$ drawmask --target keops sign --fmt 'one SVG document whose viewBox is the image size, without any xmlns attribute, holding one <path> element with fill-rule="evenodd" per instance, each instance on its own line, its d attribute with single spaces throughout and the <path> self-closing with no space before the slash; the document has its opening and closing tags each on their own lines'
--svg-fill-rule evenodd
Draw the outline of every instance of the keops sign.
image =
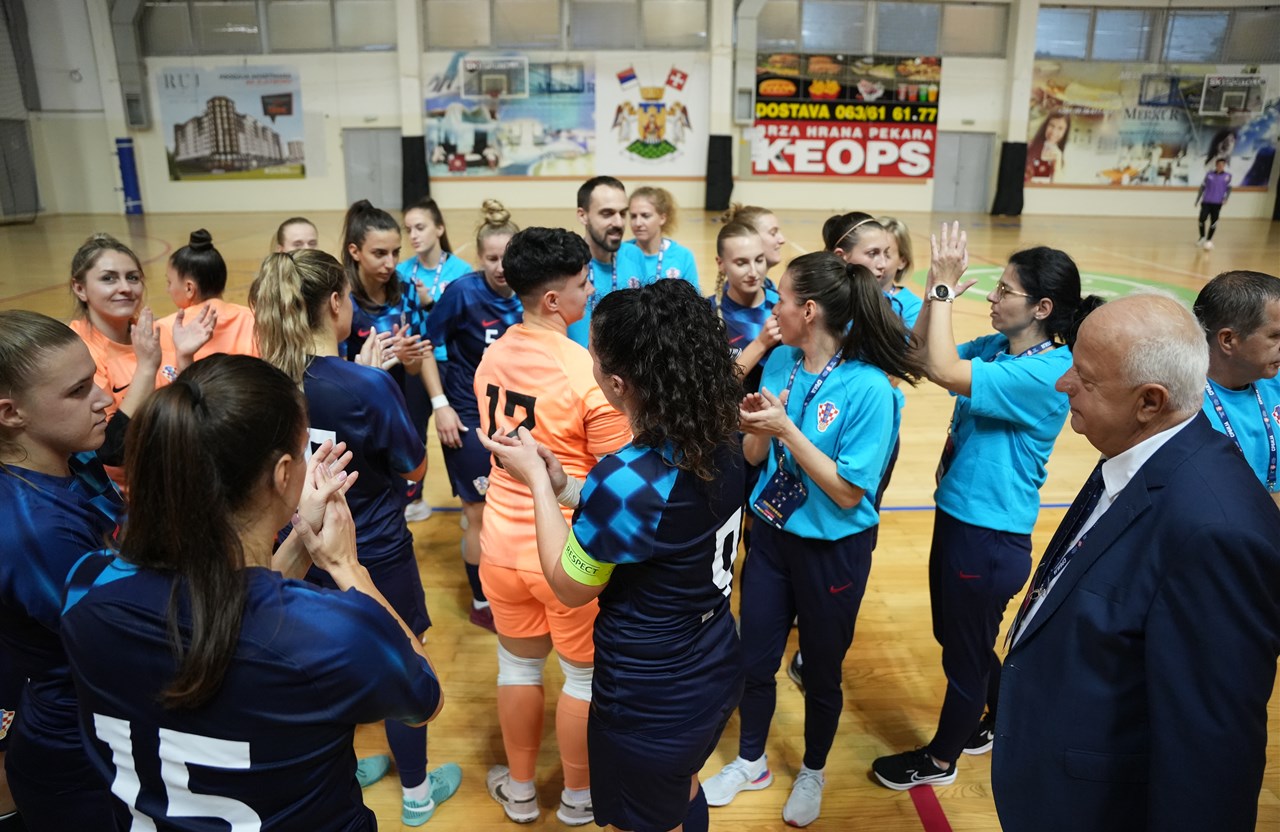
<svg viewBox="0 0 1280 832">
<path fill-rule="evenodd" d="M 776 54 L 759 56 L 752 162 L 754 174 L 932 178 L 941 67 L 939 58 L 893 58 Z"/>
</svg>

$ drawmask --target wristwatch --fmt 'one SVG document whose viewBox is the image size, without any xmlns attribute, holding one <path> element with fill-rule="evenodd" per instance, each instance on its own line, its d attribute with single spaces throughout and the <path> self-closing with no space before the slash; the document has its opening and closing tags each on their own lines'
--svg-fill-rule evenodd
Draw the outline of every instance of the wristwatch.
<svg viewBox="0 0 1280 832">
<path fill-rule="evenodd" d="M 932 299 L 952 303 L 954 299 L 954 294 L 950 287 L 943 284 L 936 284 L 928 296 Z"/>
</svg>

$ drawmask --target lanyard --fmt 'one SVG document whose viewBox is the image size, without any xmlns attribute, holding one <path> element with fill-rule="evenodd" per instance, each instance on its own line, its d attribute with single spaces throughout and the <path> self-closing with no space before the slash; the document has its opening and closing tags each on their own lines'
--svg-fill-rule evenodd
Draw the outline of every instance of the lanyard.
<svg viewBox="0 0 1280 832">
<path fill-rule="evenodd" d="M 1053 340 L 1048 339 L 1025 350 L 1014 357 L 1015 359 L 1035 355 L 1050 349 L 1055 346 Z M 988 361 L 994 360 L 994 356 L 993 358 Z"/>
<path fill-rule="evenodd" d="M 838 350 L 827 363 L 809 390 L 802 403 L 801 409 L 793 421 L 803 429 L 803 417 L 808 405 L 823 385 L 831 373 L 842 359 L 842 350 Z M 799 370 L 803 363 L 803 357 L 796 361 L 783 393 L 790 400 L 789 395 Z M 782 469 L 784 458 L 784 453 L 779 442 L 774 438 L 773 445 L 777 458 L 778 469 Z"/>
<path fill-rule="evenodd" d="M 660 241 L 659 251 L 657 257 L 657 265 L 655 277 L 655 281 L 663 279 L 663 260 L 665 251 L 670 243 L 670 241 L 664 238 Z"/>
<path fill-rule="evenodd" d="M 449 254 L 442 251 L 436 269 L 430 295 L 432 303 L 436 300 L 442 277 L 442 271 Z M 413 273 L 412 277 L 414 282 L 417 282 L 418 273 L 421 263 L 420 259 L 415 256 Z"/>
<path fill-rule="evenodd" d="M 617 290 L 617 256 L 615 252 L 612 258 L 611 263 L 612 272 L 611 283 L 611 291 Z M 601 297 L 598 292 L 593 292 L 590 298 L 590 309 L 593 312 Z M 594 289 L 596 285 L 594 265 L 589 266 L 589 279 Z"/>
<path fill-rule="evenodd" d="M 1277 440 L 1263 400 L 1256 384 L 1249 385 L 1254 393 L 1261 412 L 1269 448 L 1269 459 L 1266 485 L 1269 492 L 1275 492 L 1277 484 Z M 1243 455 L 1244 451 L 1238 436 L 1231 424 L 1225 409 L 1212 383 L 1206 380 L 1205 389 L 1210 401 L 1222 424 L 1226 435 L 1232 439 Z"/>
</svg>

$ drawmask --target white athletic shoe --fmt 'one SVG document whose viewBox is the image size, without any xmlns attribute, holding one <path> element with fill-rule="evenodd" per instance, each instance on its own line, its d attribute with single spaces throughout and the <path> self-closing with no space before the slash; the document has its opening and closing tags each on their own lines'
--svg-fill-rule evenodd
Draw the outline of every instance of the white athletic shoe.
<svg viewBox="0 0 1280 832">
<path fill-rule="evenodd" d="M 432 507 L 423 500 L 416 500 L 407 505 L 404 512 L 406 521 L 411 523 L 424 521 L 431 517 L 432 513 Z"/>
<path fill-rule="evenodd" d="M 1203 245 L 1204 250 L 1208 251 L 1213 249 L 1214 245 L 1213 240 L 1206 240 Z"/>
<path fill-rule="evenodd" d="M 817 820 L 820 814 L 823 789 L 825 785 L 825 779 L 822 773 L 802 769 L 797 777 L 790 795 L 782 810 L 782 818 L 789 826 L 804 827 Z"/>
<path fill-rule="evenodd" d="M 539 810 L 536 794 L 528 799 L 516 800 L 509 796 L 511 778 L 508 767 L 499 765 L 491 768 L 486 776 L 486 783 L 489 794 L 496 801 L 501 804 L 507 817 L 517 823 L 531 823 L 539 818 Z"/>
<path fill-rule="evenodd" d="M 556 813 L 557 818 L 564 824 L 571 827 L 582 826 L 594 821 L 593 807 L 589 798 L 585 801 L 576 803 L 568 800 L 567 789 L 562 791 L 560 803 Z"/>
<path fill-rule="evenodd" d="M 1202 236 L 1196 243 L 1197 247 L 1203 247 L 1205 242 L 1206 242 L 1206 238 Z"/>
<path fill-rule="evenodd" d="M 704 791 L 708 805 L 717 807 L 727 805 L 742 791 L 757 790 L 764 789 L 773 783 L 772 773 L 767 766 L 767 759 L 761 773 L 753 778 L 748 768 L 748 764 L 736 758 L 703 784 Z"/>
</svg>

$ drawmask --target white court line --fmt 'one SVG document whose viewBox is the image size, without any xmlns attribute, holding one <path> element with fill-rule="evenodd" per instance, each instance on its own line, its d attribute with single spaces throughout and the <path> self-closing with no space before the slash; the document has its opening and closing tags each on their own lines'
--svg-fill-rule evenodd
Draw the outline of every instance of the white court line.
<svg viewBox="0 0 1280 832">
<path fill-rule="evenodd" d="M 1207 282 L 1211 278 L 1201 273 L 1192 272 L 1152 261 L 1127 255 L 1102 247 L 1090 245 L 1086 247 L 1106 254 L 1149 266 L 1166 271 L 1173 272 Z"/>
</svg>

